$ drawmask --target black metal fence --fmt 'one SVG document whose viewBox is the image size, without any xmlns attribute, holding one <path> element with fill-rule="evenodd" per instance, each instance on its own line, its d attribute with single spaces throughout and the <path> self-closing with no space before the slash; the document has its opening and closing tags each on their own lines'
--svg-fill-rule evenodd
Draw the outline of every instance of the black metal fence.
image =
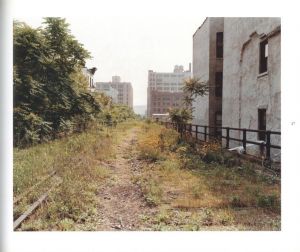
<svg viewBox="0 0 300 252">
<path fill-rule="evenodd" d="M 208 141 L 209 137 L 220 140 L 225 139 L 225 147 L 229 150 L 230 141 L 234 141 L 242 143 L 243 148 L 245 153 L 247 153 L 247 143 L 259 146 L 265 153 L 266 159 L 270 160 L 271 156 L 271 149 L 281 149 L 281 146 L 277 145 L 271 143 L 271 135 L 277 135 L 281 136 L 281 132 L 277 131 L 273 131 L 265 130 L 267 131 L 250 129 L 241 128 L 223 127 L 202 125 L 190 124 L 178 124 L 171 122 L 160 122 L 167 127 L 171 127 L 175 129 L 181 133 L 188 133 L 193 136 L 194 135 L 197 140 L 200 140 L 198 136 L 200 135 L 204 135 L 204 141 Z M 260 135 L 260 136 L 264 136 L 264 140 L 254 141 L 246 138 L 248 132 L 256 133 Z M 242 132 L 242 138 L 236 138 L 230 137 L 230 132 L 237 131 Z M 210 129 L 214 129 L 214 133 L 212 134 Z M 216 132 L 221 132 L 221 134 L 216 134 Z M 227 133 L 223 135 L 223 131 Z M 203 129 L 202 131 L 199 129 Z"/>
</svg>

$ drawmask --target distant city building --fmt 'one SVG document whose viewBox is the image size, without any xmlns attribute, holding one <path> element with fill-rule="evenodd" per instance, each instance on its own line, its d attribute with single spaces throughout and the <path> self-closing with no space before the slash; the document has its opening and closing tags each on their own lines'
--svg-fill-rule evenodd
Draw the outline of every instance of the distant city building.
<svg viewBox="0 0 300 252">
<path fill-rule="evenodd" d="M 91 91 L 94 91 L 95 86 L 94 85 L 94 75 L 97 69 L 96 67 L 91 68 L 89 69 L 86 67 L 82 68 L 82 70 L 83 73 L 86 77 L 88 81 L 88 86 Z"/>
<path fill-rule="evenodd" d="M 121 78 L 118 76 L 113 76 L 111 82 L 97 82 L 96 85 L 98 88 L 102 87 L 107 89 L 107 86 L 105 85 L 109 85 L 111 87 L 108 89 L 112 90 L 109 92 L 115 92 L 114 90 L 118 91 L 117 92 L 117 95 L 116 100 L 115 98 L 117 104 L 123 104 L 128 106 L 131 108 L 133 108 L 133 91 L 132 86 L 130 82 L 121 82 Z"/>
<path fill-rule="evenodd" d="M 95 85 L 95 91 L 97 92 L 101 92 L 108 96 L 112 98 L 112 100 L 114 103 L 118 103 L 118 91 L 114 88 L 108 83 L 104 83 L 96 82 Z"/>
<path fill-rule="evenodd" d="M 191 77 L 191 63 L 188 70 L 185 72 L 183 66 L 176 65 L 173 72 L 165 73 L 159 72 L 155 72 L 151 70 L 148 71 L 148 77 L 147 100 L 147 116 L 150 117 L 154 114 L 166 113 L 169 108 L 177 108 L 181 107 L 183 103 L 184 95 L 182 90 L 185 80 Z"/>
</svg>

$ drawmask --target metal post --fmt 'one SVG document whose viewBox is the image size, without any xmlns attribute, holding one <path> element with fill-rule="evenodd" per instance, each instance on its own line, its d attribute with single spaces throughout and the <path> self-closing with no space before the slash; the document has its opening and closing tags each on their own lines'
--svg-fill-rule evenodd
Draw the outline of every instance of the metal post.
<svg viewBox="0 0 300 252">
<path fill-rule="evenodd" d="M 196 125 L 196 140 L 198 140 L 198 125 Z"/>
<path fill-rule="evenodd" d="M 269 161 L 270 159 L 270 152 L 271 138 L 270 140 L 271 136 L 271 132 L 270 131 L 266 131 L 266 157 Z"/>
<path fill-rule="evenodd" d="M 230 131 L 230 129 L 228 126 L 226 129 L 226 148 L 229 149 L 229 137 L 230 133 L 229 135 Z"/>
<path fill-rule="evenodd" d="M 246 129 L 243 129 L 243 144 L 244 152 L 246 155 Z"/>
<path fill-rule="evenodd" d="M 204 126 L 204 139 L 206 143 L 207 140 L 207 126 Z"/>
</svg>

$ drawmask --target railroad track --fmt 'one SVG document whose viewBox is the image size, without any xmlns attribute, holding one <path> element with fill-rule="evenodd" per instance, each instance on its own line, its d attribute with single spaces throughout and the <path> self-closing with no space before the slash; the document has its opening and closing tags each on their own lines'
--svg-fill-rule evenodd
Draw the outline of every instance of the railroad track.
<svg viewBox="0 0 300 252">
<path fill-rule="evenodd" d="M 33 214 L 35 210 L 41 206 L 43 202 L 47 199 L 51 191 L 62 183 L 62 179 L 54 176 L 56 175 L 56 171 L 53 171 L 48 175 L 44 177 L 37 183 L 21 194 L 13 200 L 14 208 L 18 205 L 18 203 L 22 200 L 29 194 L 34 191 L 37 187 L 41 185 L 47 181 L 51 178 L 55 177 L 56 178 L 56 182 L 48 191 L 44 193 L 32 204 L 28 207 L 26 211 L 22 213 L 19 217 L 14 219 L 13 226 L 13 230 L 16 230 L 29 216 Z"/>
</svg>

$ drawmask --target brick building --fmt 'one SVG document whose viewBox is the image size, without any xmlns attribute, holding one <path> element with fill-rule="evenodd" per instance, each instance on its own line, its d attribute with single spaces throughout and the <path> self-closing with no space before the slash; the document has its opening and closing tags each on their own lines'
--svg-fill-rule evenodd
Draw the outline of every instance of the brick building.
<svg viewBox="0 0 300 252">
<path fill-rule="evenodd" d="M 184 96 L 182 89 L 184 84 L 184 80 L 191 77 L 191 64 L 188 71 L 184 71 L 183 66 L 178 66 L 176 65 L 173 72 L 166 73 L 156 72 L 150 70 L 148 71 L 147 106 L 147 115 L 149 118 L 153 114 L 167 113 L 168 109 L 173 108 L 178 108 L 182 107 Z"/>
</svg>

